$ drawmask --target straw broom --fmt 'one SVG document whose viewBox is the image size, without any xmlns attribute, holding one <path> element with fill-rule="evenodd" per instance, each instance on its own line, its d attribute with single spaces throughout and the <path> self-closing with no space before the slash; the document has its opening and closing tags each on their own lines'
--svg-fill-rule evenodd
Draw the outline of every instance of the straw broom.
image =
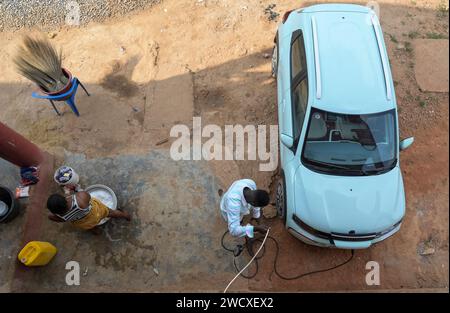
<svg viewBox="0 0 450 313">
<path fill-rule="evenodd" d="M 16 55 L 13 60 L 19 73 L 23 76 L 35 83 L 46 92 L 55 92 L 60 90 L 67 85 L 68 79 L 64 74 L 62 70 L 62 51 L 57 52 L 53 46 L 46 38 L 42 37 L 39 38 L 26 35 L 23 38 L 22 44 L 18 47 Z"/>
</svg>

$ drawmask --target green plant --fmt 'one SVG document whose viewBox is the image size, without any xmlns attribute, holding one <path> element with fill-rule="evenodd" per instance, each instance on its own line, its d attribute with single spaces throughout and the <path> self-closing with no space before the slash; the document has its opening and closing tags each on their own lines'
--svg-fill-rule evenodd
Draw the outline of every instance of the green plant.
<svg viewBox="0 0 450 313">
<path fill-rule="evenodd" d="M 398 43 L 398 41 L 396 37 L 394 35 L 390 34 L 389 33 L 390 40 L 395 43 Z"/>
<path fill-rule="evenodd" d="M 68 82 L 68 78 L 64 74 L 62 70 L 62 52 L 58 52 L 46 38 L 42 37 L 32 37 L 25 34 L 21 46 L 18 47 L 17 52 L 13 60 L 19 73 L 36 84 L 44 90 L 48 92 L 53 92 L 61 90 Z"/>
<path fill-rule="evenodd" d="M 419 36 L 419 32 L 417 31 L 412 31 L 408 33 L 408 37 L 411 39 L 414 39 L 418 37 Z"/>
<path fill-rule="evenodd" d="M 407 42 L 404 43 L 405 47 L 405 49 L 408 53 L 412 53 L 413 52 L 413 48 L 411 43 L 407 41 Z"/>
<path fill-rule="evenodd" d="M 447 35 L 433 32 L 430 32 L 426 34 L 426 38 L 431 39 L 448 39 L 448 36 Z"/>
</svg>

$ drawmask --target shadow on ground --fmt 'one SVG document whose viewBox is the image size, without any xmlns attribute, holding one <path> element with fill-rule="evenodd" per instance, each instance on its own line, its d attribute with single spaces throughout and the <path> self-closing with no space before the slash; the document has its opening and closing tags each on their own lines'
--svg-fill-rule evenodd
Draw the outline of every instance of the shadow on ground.
<svg viewBox="0 0 450 313">
<path fill-rule="evenodd" d="M 83 63 L 84 53 L 74 48 L 67 57 L 81 62 L 68 64 L 71 69 L 78 69 L 80 78 L 92 94 L 89 98 L 81 92 L 76 96 L 81 117 L 77 118 L 64 106 L 64 116 L 58 118 L 46 102 L 30 98 L 32 85 L 28 83 L 0 83 L 1 120 L 59 157 L 59 162 L 74 166 L 80 174 L 84 186 L 97 183 L 109 185 L 118 193 L 120 205 L 133 213 L 133 222 L 112 221 L 105 226 L 101 235 L 97 236 L 62 225 L 45 222 L 40 240 L 52 241 L 59 249 L 58 255 L 49 266 L 35 270 L 35 278 L 26 285 L 28 291 L 199 291 L 204 290 L 221 291 L 233 276 L 232 257 L 220 248 L 220 238 L 225 228 L 218 211 L 217 187 L 227 187 L 235 178 L 252 177 L 263 189 L 272 186 L 273 173 L 258 171 L 258 161 L 239 161 L 231 166 L 200 161 L 173 161 L 167 152 L 173 140 L 168 136 L 172 126 L 181 123 L 191 126 L 193 116 L 201 116 L 204 123 L 265 125 L 276 124 L 276 83 L 270 76 L 270 43 L 273 33 L 267 36 L 267 46 L 249 53 L 244 49 L 241 56 L 221 64 L 198 69 L 183 65 L 182 71 L 163 53 L 164 47 L 152 41 L 142 43 L 140 37 L 145 37 L 145 28 L 136 28 L 135 34 L 123 33 L 130 43 L 124 56 L 96 60 L 98 68 L 107 66 L 106 71 L 98 73 L 90 69 L 94 63 Z M 412 52 L 398 47 L 391 37 L 395 36 L 409 42 L 409 35 L 401 36 L 415 21 L 410 16 L 430 17 L 434 12 L 399 6 L 383 5 L 382 21 L 393 70 L 400 111 L 400 125 L 403 133 L 416 136 L 415 146 L 402 156 L 408 208 L 402 230 L 392 238 L 367 250 L 357 252 L 353 262 L 338 270 L 309 277 L 300 281 L 284 282 L 273 276 L 273 250 L 270 246 L 257 277 L 250 281 L 239 279 L 234 287 L 238 290 L 348 290 L 361 289 L 448 288 L 448 159 L 444 151 L 448 151 L 448 93 L 423 93 L 418 89 L 413 76 Z M 270 220 L 275 236 L 281 242 L 280 271 L 287 275 L 326 267 L 347 257 L 348 251 L 315 248 L 302 244 L 288 235 L 278 220 Z M 7 290 L 11 269 L 8 258 L 19 250 L 15 243 L 20 234 L 21 217 L 10 224 L 0 225 L 2 241 L 0 288 Z M 80 287 L 70 287 L 65 285 L 65 263 L 71 260 L 79 261 L 83 274 Z M 365 263 L 372 260 L 379 261 L 382 273 L 382 286 L 370 287 L 365 284 Z M 420 255 L 420 245 L 430 241 L 436 249 L 434 255 Z M 417 105 L 416 97 L 432 97 L 426 110 Z M 10 167 L 3 173 L 0 182 L 14 174 Z M 89 38 L 75 44 L 90 46 Z M 436 22 L 437 27 L 444 28 L 447 22 Z M 410 26 L 399 26 L 404 18 Z M 44 207 L 42 218 L 47 219 Z M 91 82 L 84 77 L 94 77 Z M 128 92 L 118 92 L 124 87 Z"/>
</svg>

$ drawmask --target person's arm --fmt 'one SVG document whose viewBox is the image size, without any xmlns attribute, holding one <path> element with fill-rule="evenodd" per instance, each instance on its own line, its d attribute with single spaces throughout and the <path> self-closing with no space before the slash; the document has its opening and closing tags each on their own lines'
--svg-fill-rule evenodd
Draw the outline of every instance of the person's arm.
<svg viewBox="0 0 450 313">
<path fill-rule="evenodd" d="M 81 192 L 76 193 L 77 201 L 80 208 L 84 208 L 83 209 L 88 207 L 90 202 L 91 198 L 90 194 L 84 191 L 79 191 Z"/>
<path fill-rule="evenodd" d="M 64 193 L 67 195 L 71 195 L 80 191 L 82 191 L 80 187 L 80 185 L 76 184 L 68 184 L 63 186 Z"/>
<path fill-rule="evenodd" d="M 240 211 L 241 205 L 240 201 L 232 199 L 228 199 L 226 205 L 227 203 L 227 212 L 228 228 L 231 235 L 236 237 L 240 237 L 247 236 L 253 239 L 254 233 L 254 227 L 251 225 L 241 226 L 240 221 Z"/>
<path fill-rule="evenodd" d="M 254 227 L 254 232 L 258 232 L 264 235 L 265 235 L 268 229 L 269 228 L 265 225 L 257 225 L 255 226 Z"/>
<path fill-rule="evenodd" d="M 259 207 L 253 207 L 252 213 L 252 217 L 257 220 L 259 220 L 261 216 L 261 208 Z"/>
<path fill-rule="evenodd" d="M 261 213 L 261 208 L 259 207 L 253 207 L 252 210 L 252 218 L 257 220 L 260 221 Z M 256 190 L 257 188 L 256 184 L 253 180 L 249 179 L 248 180 L 248 188 L 250 188 L 252 190 Z"/>
</svg>

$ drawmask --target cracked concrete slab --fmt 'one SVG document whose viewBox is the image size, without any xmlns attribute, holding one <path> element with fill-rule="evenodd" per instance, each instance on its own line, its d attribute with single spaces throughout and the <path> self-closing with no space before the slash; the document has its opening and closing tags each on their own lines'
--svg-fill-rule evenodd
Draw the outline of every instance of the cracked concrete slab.
<svg viewBox="0 0 450 313">
<path fill-rule="evenodd" d="M 133 221 L 112 220 L 103 227 L 101 236 L 76 229 L 70 225 L 52 223 L 45 218 L 41 240 L 53 243 L 59 250 L 53 261 L 45 267 L 35 269 L 35 279 L 27 284 L 26 291 L 165 291 L 202 290 L 221 291 L 234 275 L 231 257 L 220 247 L 220 238 L 227 225 L 219 219 L 217 190 L 219 182 L 206 162 L 172 161 L 166 150 L 155 150 L 145 155 L 123 155 L 112 157 L 88 159 L 82 154 L 66 153 L 65 164 L 74 167 L 80 176 L 80 182 L 83 187 L 99 183 L 107 185 L 116 192 L 120 207 L 132 213 Z M 81 271 L 88 273 L 81 277 L 80 286 L 69 286 L 65 285 L 66 263 L 73 260 L 79 262 Z M 233 287 L 243 289 L 247 282 L 243 280 Z"/>
</svg>

